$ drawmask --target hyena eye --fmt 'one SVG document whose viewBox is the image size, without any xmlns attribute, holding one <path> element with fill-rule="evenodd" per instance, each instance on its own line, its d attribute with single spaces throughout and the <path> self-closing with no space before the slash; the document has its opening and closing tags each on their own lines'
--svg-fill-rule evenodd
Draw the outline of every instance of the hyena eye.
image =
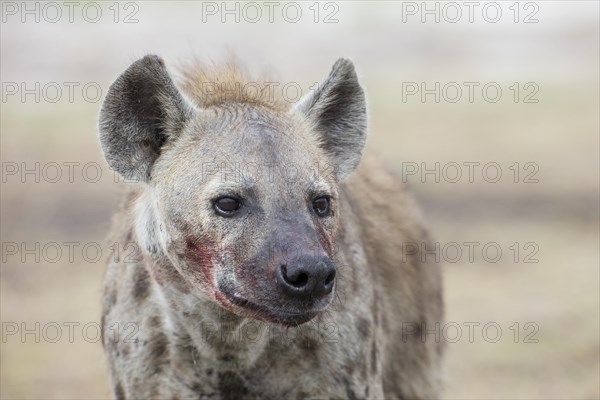
<svg viewBox="0 0 600 400">
<path fill-rule="evenodd" d="M 235 198 L 226 196 L 217 199 L 214 203 L 214 208 L 218 215 L 225 217 L 231 216 L 240 208 L 241 204 L 239 200 Z"/>
<path fill-rule="evenodd" d="M 321 217 L 324 217 L 330 214 L 330 201 L 329 197 L 325 196 L 321 196 L 313 200 L 313 208 L 317 215 Z"/>
</svg>

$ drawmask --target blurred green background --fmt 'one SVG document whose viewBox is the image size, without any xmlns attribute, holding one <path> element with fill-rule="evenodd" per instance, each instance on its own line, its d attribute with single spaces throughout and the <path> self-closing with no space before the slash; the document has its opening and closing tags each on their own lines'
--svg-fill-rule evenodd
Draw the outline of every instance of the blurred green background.
<svg viewBox="0 0 600 400">
<path fill-rule="evenodd" d="M 61 17 L 43 3 L 3 2 L 1 33 L 1 147 L 2 169 L 1 212 L 1 398 L 104 398 L 111 397 L 103 352 L 95 330 L 100 320 L 100 297 L 106 254 L 95 261 L 94 245 L 81 252 L 85 243 L 103 243 L 122 188 L 105 165 L 95 133 L 100 100 L 93 88 L 105 93 L 111 81 L 135 59 L 149 52 L 163 56 L 170 68 L 193 57 L 219 61 L 234 54 L 253 71 L 271 73 L 281 84 L 296 82 L 305 90 L 325 76 L 338 56 L 352 58 L 368 95 L 370 118 L 369 151 L 379 152 L 400 175 L 405 177 L 422 206 L 429 228 L 443 250 L 447 322 L 445 336 L 448 340 L 445 398 L 501 399 L 600 398 L 599 377 L 599 2 L 583 1 L 499 2 L 501 13 L 496 23 L 495 6 L 478 3 L 469 22 L 469 8 L 462 2 L 363 2 L 279 3 L 270 23 L 267 6 L 257 1 L 261 18 L 243 2 L 142 2 L 76 2 L 71 23 L 68 8 L 60 6 Z M 465 243 L 478 242 L 472 261 L 465 253 L 454 263 L 453 242 L 466 251 Z M 490 82 L 503 90 L 496 103 L 484 96 L 481 88 Z M 482 254 L 483 245 L 492 243 L 503 253 L 497 262 Z M 434 95 L 408 94 L 412 87 L 433 89 L 439 81 L 439 103 Z M 494 183 L 494 170 L 483 176 L 480 168 L 490 162 L 499 167 L 503 177 Z M 422 167 L 432 169 L 440 162 L 439 183 L 431 173 L 421 177 Z M 465 163 L 480 163 L 470 183 Z M 462 166 L 463 177 L 454 183 L 453 163 Z M 477 83 L 471 103 L 465 82 Z M 39 165 L 39 183 L 34 172 L 21 177 L 23 170 L 35 169 Z M 456 85 L 463 89 L 463 97 L 454 103 Z M 78 243 L 70 260 L 68 243 Z M 55 180 L 55 164 L 60 166 L 61 178 Z M 63 334 L 55 341 L 57 323 Z M 68 336 L 68 323 L 73 326 L 72 341 Z M 57 84 L 63 91 L 55 103 Z M 103 174 L 95 181 L 98 164 Z M 456 341 L 456 325 L 463 331 Z M 496 341 L 496 326 L 503 331 Z M 468 326 L 475 327 L 471 341 Z M 439 15 L 423 13 L 425 8 Z"/>
</svg>

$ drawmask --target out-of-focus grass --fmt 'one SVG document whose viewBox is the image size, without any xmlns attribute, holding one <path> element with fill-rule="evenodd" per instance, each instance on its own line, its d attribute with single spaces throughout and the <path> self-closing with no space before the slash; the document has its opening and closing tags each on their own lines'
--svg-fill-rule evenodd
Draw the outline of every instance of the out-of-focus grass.
<svg viewBox="0 0 600 400">
<path fill-rule="evenodd" d="M 514 263 L 509 253 L 498 263 L 476 263 L 448 264 L 445 268 L 445 279 L 448 322 L 456 322 L 462 326 L 463 337 L 456 343 L 448 345 L 446 398 L 541 398 L 598 398 L 599 357 L 598 330 L 598 253 L 595 249 L 598 242 L 597 226 L 583 224 L 548 221 L 531 222 L 508 220 L 501 224 L 482 224 L 474 221 L 457 229 L 468 231 L 459 235 L 466 240 L 495 241 L 508 243 L 535 238 L 541 249 L 537 255 L 538 263 Z M 483 324 L 496 321 L 502 329 L 502 338 L 496 343 L 486 341 L 482 334 Z M 459 234 L 445 226 L 439 233 L 439 239 L 443 242 L 455 241 Z M 540 329 L 533 337 L 538 343 L 525 343 L 526 335 L 533 332 L 533 328 L 523 329 L 529 321 Z M 477 322 L 482 324 L 474 330 L 473 343 L 469 343 L 466 322 Z M 515 333 L 510 328 L 515 322 L 519 322 L 519 337 L 515 344 Z M 489 332 L 492 338 L 496 332 L 492 327 Z"/>
<path fill-rule="evenodd" d="M 487 343 L 476 329 L 473 344 L 464 338 L 448 345 L 446 398 L 599 398 L 599 330 L 598 221 L 595 206 L 581 210 L 571 198 L 580 196 L 593 201 L 598 198 L 598 143 L 597 98 L 586 87 L 574 94 L 572 86 L 547 92 L 542 103 L 527 108 L 507 104 L 490 107 L 484 105 L 402 104 L 374 81 L 369 91 L 372 123 L 370 146 L 381 153 L 397 171 L 404 162 L 497 161 L 505 167 L 516 161 L 532 161 L 540 164 L 539 184 L 525 185 L 506 183 L 422 183 L 414 177 L 409 181 L 416 194 L 425 201 L 425 215 L 436 239 L 443 243 L 472 241 L 501 243 L 504 251 L 510 243 L 534 241 L 539 245 L 538 264 L 513 263 L 509 254 L 496 263 L 462 261 L 444 266 L 447 321 L 464 326 L 464 322 L 498 323 L 504 332 L 498 343 Z M 79 322 L 73 344 L 64 336 L 58 343 L 35 342 L 30 334 L 23 344 L 17 335 L 9 337 L 2 343 L 1 362 L 2 398 L 101 398 L 110 396 L 105 362 L 100 343 L 86 343 L 79 328 L 89 322 L 100 322 L 100 296 L 105 256 L 97 263 L 85 263 L 79 252 L 74 263 L 63 261 L 55 264 L 23 262 L 15 255 L 2 265 L 1 294 L 2 322 L 25 322 L 30 329 L 35 322 Z M 10 177 L 2 186 L 2 242 L 12 242 L 102 242 L 119 190 L 107 168 L 98 183 L 87 183 L 78 178 L 75 183 L 22 183 Z M 34 105 L 9 102 L 2 107 L 2 160 L 20 162 L 68 161 L 104 163 L 94 133 L 98 105 Z M 515 343 L 510 326 L 517 322 L 522 326 L 529 321 L 539 325 L 538 343 Z M 546 199 L 548 209 L 522 199 Z M 468 206 L 456 209 L 456 199 Z"/>
</svg>

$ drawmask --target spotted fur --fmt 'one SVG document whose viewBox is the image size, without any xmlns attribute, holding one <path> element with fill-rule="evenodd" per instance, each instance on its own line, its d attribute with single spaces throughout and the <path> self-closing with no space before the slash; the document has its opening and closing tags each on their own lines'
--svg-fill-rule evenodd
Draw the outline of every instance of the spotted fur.
<svg viewBox="0 0 600 400">
<path fill-rule="evenodd" d="M 100 112 L 100 141 L 109 165 L 125 177 L 136 179 L 115 218 L 110 243 L 118 243 L 121 252 L 110 257 L 104 286 L 102 330 L 115 397 L 119 399 L 155 398 L 246 399 L 297 399 L 436 398 L 439 394 L 443 344 L 422 335 L 402 336 L 406 322 L 431 328 L 444 317 L 439 265 L 423 264 L 418 256 L 403 257 L 401 243 L 428 241 L 417 210 L 406 190 L 373 156 L 363 153 L 367 130 L 365 97 L 351 61 L 340 59 L 318 89 L 293 106 L 264 96 L 245 97 L 240 93 L 206 91 L 202 83 L 211 80 L 232 84 L 248 79 L 236 68 L 219 72 L 196 66 L 184 70 L 183 82 L 176 86 L 160 57 L 147 56 L 133 63 L 111 86 Z M 330 294 L 297 302 L 278 291 L 276 269 L 296 257 L 302 260 L 332 260 L 336 266 L 335 287 Z M 213 199 L 223 194 L 235 193 L 245 200 L 234 218 L 216 216 Z M 311 208 L 311 200 L 324 194 L 330 197 L 330 214 L 319 218 Z M 237 176 L 237 165 L 266 167 L 268 173 Z M 293 165 L 303 173 L 290 179 L 287 168 Z"/>
</svg>

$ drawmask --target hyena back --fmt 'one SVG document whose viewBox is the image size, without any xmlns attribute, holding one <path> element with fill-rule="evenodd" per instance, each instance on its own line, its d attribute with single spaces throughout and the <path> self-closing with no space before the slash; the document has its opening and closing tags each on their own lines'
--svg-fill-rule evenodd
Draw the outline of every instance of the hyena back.
<svg viewBox="0 0 600 400">
<path fill-rule="evenodd" d="M 340 58 L 321 85 L 293 106 L 268 91 L 239 91 L 249 83 L 234 66 L 221 71 L 196 67 L 185 69 L 181 84 L 176 86 L 160 57 L 147 56 L 133 63 L 110 87 L 101 110 L 99 126 L 100 140 L 108 164 L 125 178 L 136 181 L 115 218 L 110 242 L 119 244 L 107 268 L 103 302 L 103 339 L 116 398 L 286 399 L 307 398 L 430 398 L 438 396 L 442 345 L 434 336 L 420 334 L 442 320 L 443 309 L 439 266 L 422 262 L 419 252 L 406 252 L 402 244 L 428 242 L 416 209 L 402 185 L 371 156 L 361 157 L 366 139 L 367 125 L 365 98 L 351 62 Z"/>
</svg>

